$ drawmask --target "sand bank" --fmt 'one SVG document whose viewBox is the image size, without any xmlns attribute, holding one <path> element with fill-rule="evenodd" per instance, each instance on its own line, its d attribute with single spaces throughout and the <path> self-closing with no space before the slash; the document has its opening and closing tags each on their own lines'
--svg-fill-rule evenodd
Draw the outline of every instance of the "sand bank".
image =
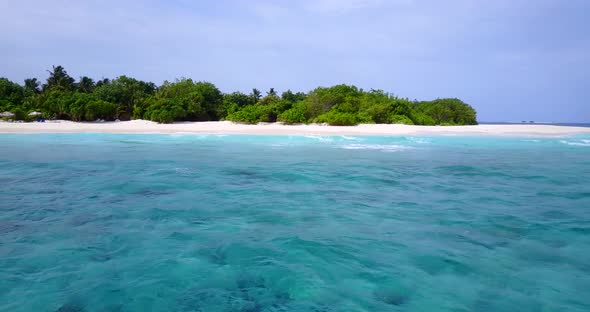
<svg viewBox="0 0 590 312">
<path fill-rule="evenodd" d="M 143 120 L 97 123 L 62 121 L 53 121 L 42 123 L 22 123 L 0 122 L 0 133 L 121 133 L 125 134 L 142 133 L 160 133 L 164 134 L 181 133 L 208 134 L 250 134 L 273 135 L 400 135 L 417 136 L 446 135 L 472 135 L 557 137 L 581 134 L 590 134 L 590 128 L 546 125 L 488 125 L 466 126 L 414 126 L 406 125 L 370 124 L 347 127 L 331 126 L 314 124 L 310 125 L 294 125 L 270 124 L 247 125 L 228 122 L 186 122 L 170 124 L 160 124 Z"/>
</svg>

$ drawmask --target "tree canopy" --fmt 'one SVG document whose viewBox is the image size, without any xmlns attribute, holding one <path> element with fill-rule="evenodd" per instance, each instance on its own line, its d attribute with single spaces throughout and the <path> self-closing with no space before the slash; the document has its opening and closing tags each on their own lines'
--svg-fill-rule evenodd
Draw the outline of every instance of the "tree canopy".
<svg viewBox="0 0 590 312">
<path fill-rule="evenodd" d="M 471 106 L 456 98 L 437 99 L 430 101 L 412 101 L 378 89 L 366 91 L 355 86 L 342 84 L 330 87 L 319 87 L 306 93 L 287 90 L 280 94 L 272 87 L 264 94 L 254 87 L 249 95 L 241 92 L 223 93 L 212 83 L 184 78 L 170 82 L 166 81 L 161 85 L 124 76 L 111 79 L 103 78 L 95 80 L 85 75 L 77 81 L 61 66 L 53 66 L 45 83 L 41 85 L 37 78 L 25 79 L 22 86 L 5 78 L 0 78 L 0 111 L 10 111 L 23 120 L 31 111 L 41 111 L 45 118 L 67 119 L 77 121 L 145 119 L 165 123 L 177 121 L 208 121 L 227 120 L 244 123 L 281 122 L 288 124 L 313 123 L 326 123 L 332 125 L 355 125 L 361 123 L 385 123 L 427 125 L 466 125 L 477 124 L 475 111 Z"/>
</svg>

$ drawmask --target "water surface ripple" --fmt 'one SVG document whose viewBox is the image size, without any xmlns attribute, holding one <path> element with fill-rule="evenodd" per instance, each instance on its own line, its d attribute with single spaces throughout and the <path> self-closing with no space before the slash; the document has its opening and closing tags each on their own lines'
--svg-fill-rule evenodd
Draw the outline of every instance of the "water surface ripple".
<svg viewBox="0 0 590 312">
<path fill-rule="evenodd" d="M 55 135 L 5 135 L 0 135 L 0 311 L 486 311 L 590 311 L 590 149 L 588 137 L 541 139 L 474 137 L 345 137 L 67 134 Z"/>
</svg>

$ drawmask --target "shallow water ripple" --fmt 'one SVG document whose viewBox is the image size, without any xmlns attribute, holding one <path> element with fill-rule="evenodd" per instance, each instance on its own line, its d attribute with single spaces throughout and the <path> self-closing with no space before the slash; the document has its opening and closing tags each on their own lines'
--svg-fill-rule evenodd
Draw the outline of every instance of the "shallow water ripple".
<svg viewBox="0 0 590 312">
<path fill-rule="evenodd" d="M 588 138 L 522 140 L 515 138 L 440 137 L 423 138 L 385 137 L 323 137 L 71 134 L 67 135 L 0 135 L 0 311 L 492 311 L 590 311 L 590 170 Z"/>
</svg>

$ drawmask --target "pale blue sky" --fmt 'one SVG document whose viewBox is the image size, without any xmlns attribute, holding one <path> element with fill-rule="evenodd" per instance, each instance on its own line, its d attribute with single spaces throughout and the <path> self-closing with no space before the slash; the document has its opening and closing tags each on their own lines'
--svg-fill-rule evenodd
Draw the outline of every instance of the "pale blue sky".
<svg viewBox="0 0 590 312">
<path fill-rule="evenodd" d="M 158 83 L 180 77 L 211 81 L 225 92 L 236 90 L 248 92 L 251 88 L 308 91 L 317 86 L 328 86 L 341 83 L 353 84 L 366 89 L 382 89 L 410 99 L 432 99 L 438 97 L 458 97 L 477 108 L 479 121 L 519 120 L 590 122 L 590 0 L 361 0 L 223 1 L 153 0 L 144 1 L 102 0 L 73 1 L 59 0 L 0 0 L 0 75 L 20 83 L 28 77 L 47 78 L 45 70 L 60 63 L 75 77 L 86 75 L 96 78 L 126 75 Z"/>
</svg>

